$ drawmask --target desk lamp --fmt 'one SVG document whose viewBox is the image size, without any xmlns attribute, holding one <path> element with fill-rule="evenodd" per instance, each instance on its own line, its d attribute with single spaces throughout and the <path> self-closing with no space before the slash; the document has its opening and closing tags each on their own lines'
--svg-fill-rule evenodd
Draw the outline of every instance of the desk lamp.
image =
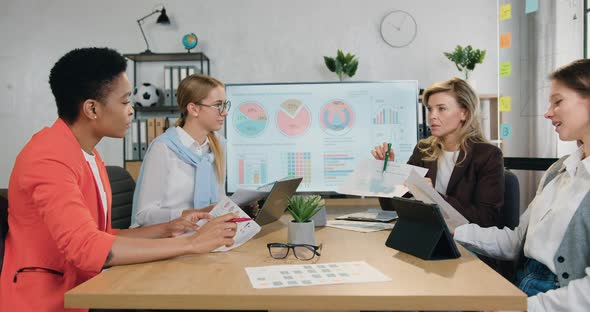
<svg viewBox="0 0 590 312">
<path fill-rule="evenodd" d="M 153 53 L 149 48 L 149 44 L 146 37 L 142 27 L 142 24 L 145 19 L 157 13 L 161 13 L 160 14 L 157 19 L 156 23 L 159 24 L 168 25 L 170 24 L 170 20 L 166 13 L 166 9 L 163 7 L 160 9 L 156 9 L 147 15 L 137 20 L 140 29 L 144 39 L 147 49 L 141 54 L 149 54 Z"/>
</svg>

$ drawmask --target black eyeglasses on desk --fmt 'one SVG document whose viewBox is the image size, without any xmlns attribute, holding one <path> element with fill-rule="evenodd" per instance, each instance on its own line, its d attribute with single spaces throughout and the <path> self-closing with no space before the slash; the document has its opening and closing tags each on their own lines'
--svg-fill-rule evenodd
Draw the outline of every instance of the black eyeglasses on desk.
<svg viewBox="0 0 590 312">
<path fill-rule="evenodd" d="M 294 254 L 297 259 L 302 260 L 309 260 L 313 259 L 316 255 L 321 256 L 320 252 L 322 244 L 318 246 L 307 244 L 296 244 L 274 243 L 268 243 L 267 246 L 271 257 L 275 259 L 283 259 L 287 257 L 290 249 L 292 249 Z"/>
</svg>

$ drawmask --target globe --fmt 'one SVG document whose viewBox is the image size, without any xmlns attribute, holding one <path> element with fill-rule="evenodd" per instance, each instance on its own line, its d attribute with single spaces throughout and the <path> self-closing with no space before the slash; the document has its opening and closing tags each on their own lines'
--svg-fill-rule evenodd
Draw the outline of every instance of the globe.
<svg viewBox="0 0 590 312">
<path fill-rule="evenodd" d="M 193 33 L 183 35 L 182 42 L 186 49 L 190 51 L 190 49 L 192 49 L 196 47 L 198 42 L 198 37 Z"/>
</svg>

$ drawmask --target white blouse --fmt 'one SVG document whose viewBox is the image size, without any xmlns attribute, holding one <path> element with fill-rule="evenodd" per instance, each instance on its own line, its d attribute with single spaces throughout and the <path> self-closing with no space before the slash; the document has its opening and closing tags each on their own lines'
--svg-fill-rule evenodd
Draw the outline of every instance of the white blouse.
<svg viewBox="0 0 590 312">
<path fill-rule="evenodd" d="M 524 253 L 526 257 L 534 259 L 544 264 L 554 273 L 556 269 L 553 260 L 571 220 L 583 198 L 590 190 L 590 157 L 582 158 L 582 148 L 565 160 L 563 164 L 566 172 L 557 176 L 544 187 L 545 175 L 541 181 L 535 197 L 527 209 L 520 218 L 519 226 L 513 230 L 506 227 L 502 229 L 494 227 L 482 228 L 474 224 L 469 224 L 458 227 L 455 231 L 454 238 L 459 242 L 479 253 L 496 258 L 512 260 L 518 257 L 526 231 L 528 226 L 524 248 Z M 586 268 L 586 277 L 572 281 L 567 286 L 528 298 L 528 311 L 586 311 L 590 304 L 590 268 Z"/>
<path fill-rule="evenodd" d="M 443 151 L 443 154 L 439 158 L 437 162 L 437 174 L 435 186 L 436 191 L 442 194 L 446 195 L 448 184 L 456 163 L 459 151 L 449 152 L 451 151 Z"/>
<path fill-rule="evenodd" d="M 106 227 L 107 221 L 107 215 L 108 211 L 107 206 L 107 198 L 103 183 L 102 182 L 97 164 L 95 155 L 92 155 L 82 150 L 82 152 L 86 160 L 89 164 L 91 168 L 95 181 L 97 185 L 101 200 L 103 210 L 104 214 L 104 223 Z M 103 230 L 105 229 L 100 229 Z"/>
<path fill-rule="evenodd" d="M 135 187 L 142 187 L 138 199 L 136 217 L 136 223 L 132 227 L 157 224 L 170 221 L 179 217 L 184 210 L 203 207 L 193 207 L 195 175 L 198 169 L 182 160 L 162 142 L 154 142 L 143 161 L 143 176 L 141 184 Z M 181 127 L 176 127 L 181 143 L 200 156 L 210 151 L 208 138 L 201 146 Z M 218 199 L 225 197 L 225 185 L 215 180 L 218 184 Z"/>
</svg>

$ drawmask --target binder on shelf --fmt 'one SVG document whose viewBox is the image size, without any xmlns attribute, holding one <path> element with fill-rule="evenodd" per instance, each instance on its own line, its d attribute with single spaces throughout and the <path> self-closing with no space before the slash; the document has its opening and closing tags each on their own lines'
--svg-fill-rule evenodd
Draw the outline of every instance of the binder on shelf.
<svg viewBox="0 0 590 312">
<path fill-rule="evenodd" d="M 124 141 L 124 148 L 125 160 L 133 160 L 133 132 L 134 134 L 133 127 L 133 123 L 131 123 L 129 131 L 127 131 Z"/>
<path fill-rule="evenodd" d="M 155 118 L 147 118 L 147 137 L 146 141 L 148 148 L 149 146 L 155 137 Z"/>
<path fill-rule="evenodd" d="M 172 103 L 176 104 L 177 102 L 177 94 L 176 94 L 178 86 L 180 82 L 180 72 L 178 67 L 175 66 L 171 68 L 172 72 L 172 78 L 171 82 L 172 92 Z"/>
<path fill-rule="evenodd" d="M 147 124 L 146 120 L 139 120 L 139 135 L 140 133 L 139 138 L 140 145 L 139 143 L 140 149 L 140 159 L 144 159 L 143 158 L 147 150 Z"/>
<path fill-rule="evenodd" d="M 427 260 L 437 260 L 457 258 L 461 256 L 449 231 L 443 218 L 438 206 L 435 204 L 427 204 L 420 201 L 394 197 L 392 200 L 398 215 L 398 219 L 385 244 L 386 246 L 415 256 Z"/>
<path fill-rule="evenodd" d="M 131 160 L 135 160 L 139 159 L 140 155 L 139 150 L 140 150 L 139 141 L 139 120 L 133 120 L 131 124 L 130 130 L 131 134 L 131 142 L 132 147 Z"/>
<path fill-rule="evenodd" d="M 181 66 L 183 67 L 179 67 L 180 74 L 179 81 L 181 81 L 188 76 L 188 67 L 187 67 Z"/>
<path fill-rule="evenodd" d="M 160 135 L 165 131 L 164 126 L 165 128 L 165 122 L 166 118 L 162 117 L 158 117 L 160 118 L 155 118 L 155 131 L 154 138 L 159 136 Z"/>
<path fill-rule="evenodd" d="M 173 96 L 172 77 L 172 67 L 168 66 L 164 66 L 164 102 L 163 106 L 173 106 L 176 104 L 173 100 Z"/>
</svg>

